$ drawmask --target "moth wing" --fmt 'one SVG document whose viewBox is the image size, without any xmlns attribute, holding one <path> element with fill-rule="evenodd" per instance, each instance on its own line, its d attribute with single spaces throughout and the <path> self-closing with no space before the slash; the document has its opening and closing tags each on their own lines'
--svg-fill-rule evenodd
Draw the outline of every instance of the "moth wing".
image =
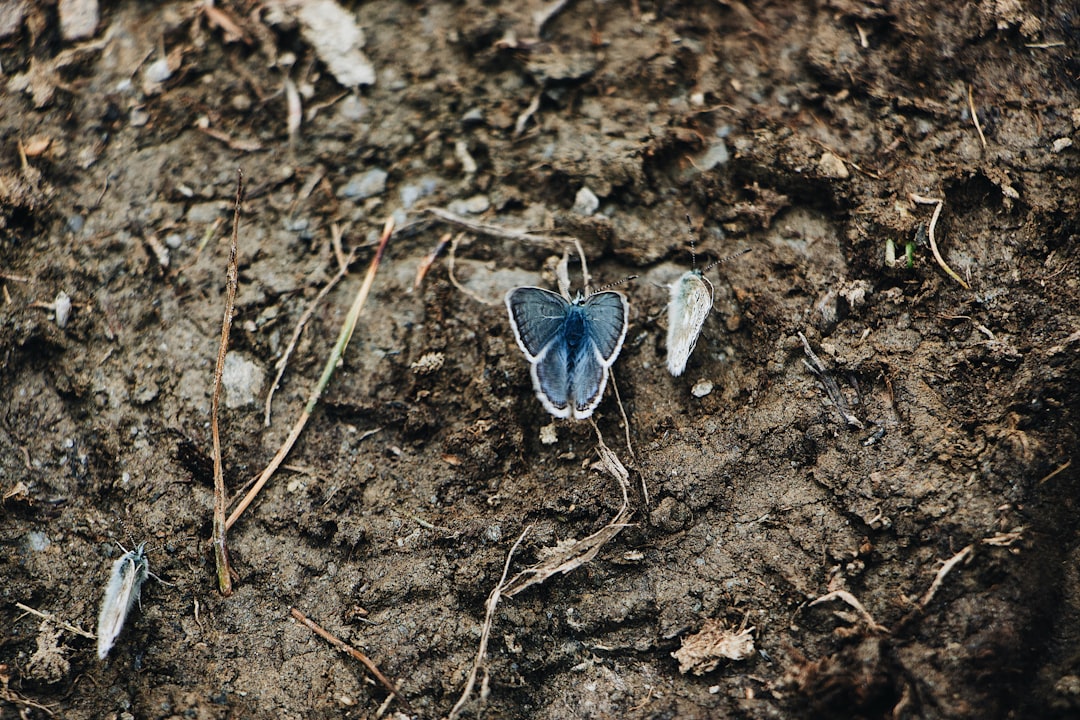
<svg viewBox="0 0 1080 720">
<path fill-rule="evenodd" d="M 598 353 L 601 365 L 606 368 L 613 364 L 623 344 L 627 332 L 629 304 L 625 296 L 620 293 L 612 291 L 605 291 L 591 295 L 584 301 L 583 305 L 587 311 L 589 337 Z"/>
<path fill-rule="evenodd" d="M 568 308 L 570 304 L 558 294 L 536 287 L 519 287 L 511 290 L 505 295 L 505 300 L 516 341 L 530 362 L 536 363 L 544 350 L 561 332 Z"/>
<path fill-rule="evenodd" d="M 677 377 L 683 373 L 687 362 L 695 347 L 704 322 L 712 308 L 713 294 L 711 285 L 698 271 L 689 271 L 681 276 L 671 289 L 671 297 L 668 308 L 669 320 L 667 347 L 668 355 L 667 364 L 670 374 Z"/>
<path fill-rule="evenodd" d="M 568 373 L 568 348 L 561 335 L 555 335 L 532 362 L 531 374 L 537 397 L 548 412 L 557 418 L 566 418 L 571 416 L 570 398 L 573 394 Z"/>
<path fill-rule="evenodd" d="M 139 573 L 136 562 L 128 552 L 114 563 L 112 574 L 103 599 L 97 630 L 98 659 L 104 659 L 119 635 L 134 599 L 133 595 L 138 592 L 137 582 Z"/>
</svg>

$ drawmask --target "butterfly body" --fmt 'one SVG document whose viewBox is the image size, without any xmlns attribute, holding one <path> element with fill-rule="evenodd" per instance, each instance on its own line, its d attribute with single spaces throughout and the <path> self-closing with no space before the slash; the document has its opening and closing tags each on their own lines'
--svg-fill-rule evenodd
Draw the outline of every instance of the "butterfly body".
<svg viewBox="0 0 1080 720">
<path fill-rule="evenodd" d="M 621 349 L 628 327 L 628 302 L 622 294 L 610 290 L 568 300 L 553 292 L 538 287 L 519 287 L 508 292 L 505 299 L 515 339 L 531 365 L 530 371 L 537 397 L 548 412 L 559 418 L 585 419 L 589 417 L 601 400 L 611 366 Z"/>
<path fill-rule="evenodd" d="M 668 307 L 667 366 L 670 374 L 677 377 L 685 371 L 686 364 L 695 347 L 704 322 L 712 308 L 714 297 L 713 287 L 700 270 L 693 269 L 684 273 L 670 288 L 671 294 Z"/>
</svg>

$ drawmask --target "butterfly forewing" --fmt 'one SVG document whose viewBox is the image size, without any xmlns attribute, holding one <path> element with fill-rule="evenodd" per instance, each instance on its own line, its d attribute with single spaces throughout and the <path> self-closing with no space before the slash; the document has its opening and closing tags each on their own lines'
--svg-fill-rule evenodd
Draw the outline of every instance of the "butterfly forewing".
<svg viewBox="0 0 1080 720">
<path fill-rule="evenodd" d="M 613 363 L 623 343 L 627 330 L 628 302 L 622 294 L 610 290 L 591 295 L 583 302 L 588 311 L 589 334 L 599 354 L 601 363 L 605 369 Z"/>
<path fill-rule="evenodd" d="M 508 292 L 505 299 L 516 340 L 530 362 L 535 362 L 546 346 L 559 336 L 570 304 L 558 294 L 537 287 L 519 287 Z"/>
</svg>

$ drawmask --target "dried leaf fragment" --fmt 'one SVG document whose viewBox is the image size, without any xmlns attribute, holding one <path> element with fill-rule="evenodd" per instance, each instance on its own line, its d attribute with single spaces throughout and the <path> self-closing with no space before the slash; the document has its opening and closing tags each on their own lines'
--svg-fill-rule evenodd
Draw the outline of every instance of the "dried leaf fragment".
<svg viewBox="0 0 1080 720">
<path fill-rule="evenodd" d="M 671 655 L 680 662 L 679 671 L 683 674 L 690 672 L 699 676 L 712 671 L 724 660 L 738 661 L 747 658 L 755 652 L 753 637 L 754 627 L 732 630 L 721 620 L 707 619 L 698 633 L 683 638 L 681 648 Z"/>
</svg>

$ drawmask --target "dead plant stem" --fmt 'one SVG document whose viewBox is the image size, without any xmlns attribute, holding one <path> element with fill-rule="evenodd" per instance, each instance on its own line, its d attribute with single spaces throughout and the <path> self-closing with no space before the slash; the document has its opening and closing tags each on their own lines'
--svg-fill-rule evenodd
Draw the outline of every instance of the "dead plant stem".
<svg viewBox="0 0 1080 720">
<path fill-rule="evenodd" d="M 385 223 L 380 242 L 363 283 L 343 324 L 336 344 L 324 367 L 323 372 L 305 407 L 290 432 L 287 438 L 266 468 L 226 521 L 225 528 L 230 528 L 251 503 L 287 456 L 306 425 L 336 368 L 343 357 L 371 288 L 385 248 L 394 229 L 394 221 L 390 217 Z"/>
</svg>

